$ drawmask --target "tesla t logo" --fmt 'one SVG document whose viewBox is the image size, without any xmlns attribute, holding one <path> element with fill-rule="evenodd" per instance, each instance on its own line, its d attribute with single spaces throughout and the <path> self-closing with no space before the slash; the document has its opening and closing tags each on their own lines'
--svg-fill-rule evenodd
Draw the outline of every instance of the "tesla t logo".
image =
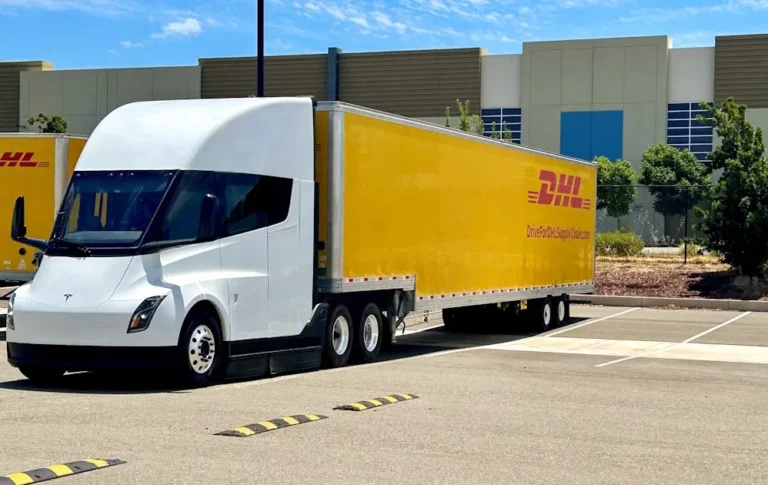
<svg viewBox="0 0 768 485">
<path fill-rule="evenodd" d="M 547 170 L 541 170 L 539 177 L 541 184 L 539 191 L 528 191 L 528 203 L 544 205 L 553 205 L 559 207 L 568 207 L 578 209 L 590 209 L 592 201 L 588 198 L 579 197 L 581 181 L 581 177 L 572 175 L 562 174 L 558 175 L 554 172 Z"/>
<path fill-rule="evenodd" d="M 68 301 L 72 296 L 72 294 L 64 294 L 65 300 L 65 302 L 69 302 Z"/>
<path fill-rule="evenodd" d="M 35 161 L 33 160 L 35 153 L 33 152 L 4 152 L 0 157 L 0 167 L 8 167 L 37 168 L 46 168 L 50 166 L 50 162 Z"/>
</svg>

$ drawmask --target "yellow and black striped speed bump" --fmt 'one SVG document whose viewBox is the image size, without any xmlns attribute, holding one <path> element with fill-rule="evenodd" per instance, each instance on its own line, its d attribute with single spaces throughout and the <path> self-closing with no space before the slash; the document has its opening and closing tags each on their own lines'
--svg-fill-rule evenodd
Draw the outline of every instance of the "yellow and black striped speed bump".
<svg viewBox="0 0 768 485">
<path fill-rule="evenodd" d="M 345 405 L 340 405 L 332 409 L 339 410 L 362 411 L 379 407 L 386 405 L 414 399 L 418 399 L 418 396 L 411 394 L 392 394 L 387 396 L 373 399 L 365 400 Z"/>
<path fill-rule="evenodd" d="M 4 476 L 0 476 L 0 485 L 24 485 L 47 481 L 67 476 L 82 473 L 126 463 L 127 462 L 117 459 L 88 459 L 80 461 L 55 465 L 49 467 L 37 469 L 25 472 L 12 473 Z"/>
<path fill-rule="evenodd" d="M 327 416 L 312 414 L 305 414 L 303 415 L 294 415 L 248 425 L 217 433 L 214 435 L 238 437 L 246 437 L 278 429 L 290 427 L 301 424 L 327 419 Z"/>
</svg>

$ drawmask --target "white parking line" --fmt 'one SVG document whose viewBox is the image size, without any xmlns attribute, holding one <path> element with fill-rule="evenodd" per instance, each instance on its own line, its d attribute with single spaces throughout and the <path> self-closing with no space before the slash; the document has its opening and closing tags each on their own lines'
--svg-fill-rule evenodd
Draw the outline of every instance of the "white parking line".
<svg viewBox="0 0 768 485">
<path fill-rule="evenodd" d="M 752 313 L 750 312 L 745 312 L 727 321 L 698 334 L 683 341 L 678 343 L 674 343 L 666 347 L 648 352 L 643 354 L 634 355 L 622 358 L 596 365 L 595 367 L 602 367 L 631 360 L 636 358 L 647 357 L 670 350 L 682 345 L 687 344 L 714 331 L 732 323 Z"/>
<path fill-rule="evenodd" d="M 341 372 L 369 367 L 399 363 L 419 359 L 437 357 L 463 352 L 477 350 L 492 350 L 500 345 L 509 345 L 509 343 L 504 344 L 492 344 L 476 346 L 471 346 L 447 350 L 401 358 L 396 358 L 389 360 L 376 362 L 369 364 L 357 365 L 331 369 L 323 369 L 305 373 L 298 374 L 294 374 L 232 384 L 233 387 L 240 389 L 263 385 L 290 379 L 295 379 L 325 373 Z M 516 341 L 521 343 L 543 338 L 586 326 L 620 316 L 639 309 L 640 308 L 631 308 L 614 314 L 580 323 L 571 327 L 563 328 L 551 333 L 527 338 Z M 201 391 L 205 392 L 205 388 Z"/>
</svg>

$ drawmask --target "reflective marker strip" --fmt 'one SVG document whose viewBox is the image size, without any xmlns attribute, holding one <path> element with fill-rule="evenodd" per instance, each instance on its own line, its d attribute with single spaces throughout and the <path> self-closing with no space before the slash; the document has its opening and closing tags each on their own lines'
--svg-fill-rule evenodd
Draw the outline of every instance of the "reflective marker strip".
<svg viewBox="0 0 768 485">
<path fill-rule="evenodd" d="M 396 399 L 390 396 L 385 396 L 384 399 L 385 399 L 391 403 L 394 403 L 399 402 Z"/>
<path fill-rule="evenodd" d="M 258 424 L 262 426 L 268 430 L 271 430 L 278 429 L 278 426 L 271 422 L 265 421 L 263 422 L 259 422 Z"/>
<path fill-rule="evenodd" d="M 255 431 L 250 430 L 249 428 L 243 427 L 239 427 L 234 429 L 234 431 L 240 432 L 246 436 L 249 436 L 255 434 Z"/>
<path fill-rule="evenodd" d="M 99 468 L 103 468 L 104 467 L 109 466 L 109 463 L 107 461 L 96 459 L 87 459 L 83 461 L 90 463 Z"/>
<path fill-rule="evenodd" d="M 299 421 L 291 417 L 283 417 L 282 419 L 290 425 L 295 425 L 299 424 Z"/>
<path fill-rule="evenodd" d="M 367 401 L 371 403 L 375 406 L 382 406 L 383 404 L 379 401 L 375 399 L 372 399 Z"/>
</svg>

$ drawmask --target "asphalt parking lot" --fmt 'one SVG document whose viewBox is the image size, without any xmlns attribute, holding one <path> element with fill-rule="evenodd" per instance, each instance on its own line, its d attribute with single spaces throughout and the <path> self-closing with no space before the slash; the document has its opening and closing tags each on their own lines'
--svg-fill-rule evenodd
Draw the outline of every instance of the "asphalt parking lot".
<svg viewBox="0 0 768 485">
<path fill-rule="evenodd" d="M 61 388 L 35 389 L 5 362 L 5 350 L 0 350 L 0 475 L 93 458 L 124 460 L 123 464 L 58 479 L 51 483 L 92 484 L 201 483 L 565 483 L 574 484 L 669 483 L 682 484 L 763 483 L 768 473 L 768 314 L 715 311 L 668 310 L 574 306 L 570 325 L 543 335 L 452 334 L 433 321 L 412 326 L 380 363 L 259 380 L 231 383 L 194 391 L 175 391 L 141 379 L 72 375 Z M 282 417 L 308 414 L 326 418 L 243 437 L 220 436 L 215 433 Z M 362 411 L 336 410 L 336 406 L 398 393 L 418 396 Z"/>
</svg>

